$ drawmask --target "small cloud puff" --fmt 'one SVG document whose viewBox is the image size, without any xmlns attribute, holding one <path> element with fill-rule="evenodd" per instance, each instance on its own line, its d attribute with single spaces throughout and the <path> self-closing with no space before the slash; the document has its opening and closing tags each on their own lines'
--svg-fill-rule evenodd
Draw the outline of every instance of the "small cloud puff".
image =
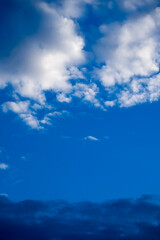
<svg viewBox="0 0 160 240">
<path fill-rule="evenodd" d="M 99 141 L 99 139 L 93 136 L 87 136 L 83 139 L 85 140 L 94 141 Z"/>
<path fill-rule="evenodd" d="M 5 170 L 10 166 L 8 164 L 4 163 L 0 163 L 0 168 L 1 170 Z"/>
<path fill-rule="evenodd" d="M 106 101 L 104 102 L 105 106 L 110 107 L 116 106 L 115 105 L 115 101 Z"/>
</svg>

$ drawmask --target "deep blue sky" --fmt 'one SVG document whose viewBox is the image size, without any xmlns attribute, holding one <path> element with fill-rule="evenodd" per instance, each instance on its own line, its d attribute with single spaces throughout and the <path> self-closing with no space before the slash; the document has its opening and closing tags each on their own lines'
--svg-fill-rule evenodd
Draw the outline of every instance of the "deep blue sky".
<svg viewBox="0 0 160 240">
<path fill-rule="evenodd" d="M 159 108 L 159 103 L 153 103 L 152 105 L 146 104 L 127 109 L 121 109 L 117 108 L 104 112 L 97 110 L 92 110 L 83 106 L 83 113 L 79 113 L 80 108 L 74 109 L 73 113 L 74 117 L 60 119 L 56 119 L 54 125 L 42 132 L 35 130 L 28 129 L 18 118 L 14 117 L 12 113 L 7 115 L 1 114 L 1 123 L 0 127 L 1 135 L 0 145 L 2 146 L 1 160 L 9 164 L 9 168 L 4 172 L 1 171 L 1 192 L 8 193 L 10 198 L 14 200 L 31 199 L 63 199 L 71 201 L 89 200 L 96 201 L 101 201 L 112 198 L 131 197 L 137 197 L 143 194 L 159 194 L 159 184 L 160 178 L 159 171 L 160 163 L 159 142 L 160 130 L 159 123 L 160 119 Z M 84 140 L 84 137 L 92 135 L 99 139 L 99 141 Z"/>
<path fill-rule="evenodd" d="M 160 10 L 158 1 L 145 1 L 141 3 L 135 0 L 107 1 L 100 0 L 56 1 L 28 1 L 8 0 L 1 1 L 0 18 L 0 99 L 1 106 L 0 115 L 0 194 L 8 196 L 11 200 L 17 201 L 26 199 L 41 200 L 48 200 L 63 199 L 71 202 L 88 200 L 101 202 L 108 199 L 119 198 L 138 197 L 144 194 L 160 194 L 159 186 L 160 178 L 160 153 L 159 149 L 160 139 L 160 107 L 159 40 Z"/>
</svg>

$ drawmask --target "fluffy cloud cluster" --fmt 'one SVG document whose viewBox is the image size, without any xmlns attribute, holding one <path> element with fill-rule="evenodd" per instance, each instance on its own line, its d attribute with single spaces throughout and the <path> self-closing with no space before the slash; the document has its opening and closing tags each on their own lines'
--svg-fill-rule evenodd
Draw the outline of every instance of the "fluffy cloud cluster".
<svg viewBox="0 0 160 240">
<path fill-rule="evenodd" d="M 103 84 L 108 87 L 118 84 L 128 83 L 134 76 L 145 77 L 149 76 L 159 71 L 159 52 L 160 20 L 160 8 L 157 8 L 152 14 L 148 14 L 137 19 L 132 19 L 125 22 L 121 24 L 112 24 L 108 26 L 106 25 L 101 26 L 100 29 L 105 35 L 100 41 L 99 45 L 101 56 L 106 63 L 103 67 L 99 72 L 99 75 Z"/>
<path fill-rule="evenodd" d="M 159 199 L 151 196 L 144 196 L 137 200 L 123 199 L 101 203 L 82 202 L 73 204 L 62 201 L 49 202 L 33 201 L 32 200 L 15 203 L 10 202 L 3 194 L 0 198 L 0 235 L 2 240 L 16 239 L 17 240 L 24 239 L 22 240 L 33 239 L 48 240 L 57 239 L 62 240 L 71 239 L 77 239 L 92 240 L 96 239 L 103 240 L 143 240 L 160 239 L 160 210 Z"/>
<path fill-rule="evenodd" d="M 14 51 L 12 55 L 2 68 L 0 77 L 1 81 L 1 86 L 4 86 L 9 83 L 14 87 L 15 92 L 20 94 L 21 96 L 33 99 L 38 101 L 42 104 L 45 103 L 45 96 L 44 91 L 52 90 L 53 91 L 69 91 L 71 87 L 68 81 L 71 77 L 70 68 L 74 65 L 82 63 L 84 60 L 83 48 L 84 42 L 82 38 L 75 33 L 75 25 L 73 21 L 58 14 L 58 12 L 53 8 L 45 3 L 39 3 L 37 7 L 43 16 L 43 20 L 40 32 L 30 39 L 25 42 Z M 5 70 L 7 66 L 8 71 Z"/>
<path fill-rule="evenodd" d="M 2 104 L 2 108 L 4 112 L 12 111 L 18 114 L 30 127 L 39 129 L 43 128 L 45 124 L 51 124 L 51 117 L 48 113 L 53 114 L 53 103 L 47 100 L 47 94 L 52 93 L 57 101 L 62 104 L 70 103 L 74 97 L 81 99 L 81 101 L 100 108 L 104 110 L 117 104 L 122 107 L 128 107 L 139 103 L 157 101 L 160 96 L 159 72 L 160 54 L 160 9 L 156 0 L 146 0 L 142 2 L 135 0 L 110 1 L 107 5 L 103 0 L 79 0 L 51 1 L 47 2 L 39 0 L 31 3 L 41 17 L 38 30 L 30 36 L 23 39 L 11 53 L 8 57 L 0 61 L 0 88 L 4 89 L 9 85 L 12 89 L 12 100 L 7 101 Z M 117 12 L 125 17 L 110 21 L 110 20 L 103 17 L 99 25 L 99 31 L 92 37 L 93 41 L 89 42 L 90 37 L 83 31 L 88 23 L 94 29 L 96 24 L 88 20 L 85 11 L 89 10 L 95 17 L 102 12 L 105 17 L 104 12 L 114 11 L 115 6 Z M 48 112 L 44 114 L 43 118 L 39 118 L 38 112 L 43 109 L 47 109 Z M 95 46 L 86 47 L 86 41 Z M 58 111 L 54 105 L 54 111 Z M 92 53 L 87 52 L 91 49 Z M 150 10 L 146 8 L 151 6 Z"/>
<path fill-rule="evenodd" d="M 160 56 L 159 52 L 160 46 L 159 39 L 160 41 L 160 8 L 157 8 L 149 14 L 144 14 L 119 24 L 102 25 L 100 29 L 104 36 L 99 42 L 97 47 L 97 51 L 101 59 L 107 63 L 98 71 L 98 75 L 106 88 L 113 88 L 113 91 L 118 91 L 116 86 L 120 86 L 120 93 L 117 94 L 118 100 L 121 106 L 129 106 L 148 101 L 154 101 L 159 99 L 159 68 Z"/>
<path fill-rule="evenodd" d="M 124 89 L 119 95 L 119 102 L 122 107 L 129 107 L 135 105 L 139 103 L 143 103 L 149 101 L 151 102 L 159 100 L 160 96 L 160 74 L 158 74 L 154 76 L 149 78 L 139 79 L 135 79 L 129 84 L 128 88 Z"/>
<path fill-rule="evenodd" d="M 81 77 L 82 75 L 76 66 L 84 62 L 85 58 L 83 50 L 84 44 L 83 38 L 76 33 L 76 27 L 72 19 L 60 15 L 53 6 L 43 2 L 37 2 L 36 7 L 42 16 L 42 21 L 40 30 L 36 35 L 26 40 L 12 52 L 12 54 L 7 61 L 2 64 L 0 72 L 0 86 L 3 90 L 9 83 L 13 88 L 16 101 L 14 102 L 7 102 L 3 104 L 3 110 L 6 112 L 10 110 L 16 113 L 29 125 L 33 128 L 41 128 L 40 123 L 36 116 L 36 113 L 32 108 L 30 100 L 33 100 L 43 107 L 47 107 L 45 94 L 47 91 L 60 92 L 64 92 L 64 93 L 72 91 L 72 86 L 68 81 L 76 76 Z M 17 99 L 17 93 L 21 98 L 28 99 L 27 101 Z M 59 95 L 58 100 L 63 101 L 62 95 Z"/>
</svg>

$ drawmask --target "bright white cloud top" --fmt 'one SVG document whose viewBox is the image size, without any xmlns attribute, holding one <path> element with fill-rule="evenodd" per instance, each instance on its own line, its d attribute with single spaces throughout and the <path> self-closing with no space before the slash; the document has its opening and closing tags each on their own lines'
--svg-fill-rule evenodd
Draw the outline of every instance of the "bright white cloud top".
<svg viewBox="0 0 160 240">
<path fill-rule="evenodd" d="M 160 37 L 160 8 L 156 8 L 153 12 L 139 17 L 135 20 L 136 19 L 130 19 L 122 24 L 113 24 L 100 26 L 100 30 L 103 32 L 104 36 L 99 42 L 97 48 L 97 52 L 100 56 L 106 63 L 98 72 L 99 77 L 106 88 L 114 87 L 116 85 L 124 85 L 124 89 L 117 96 L 119 102 L 121 106 L 130 106 L 134 105 L 138 103 L 146 102 L 147 100 L 152 101 L 158 100 L 159 96 L 159 64 L 160 55 L 159 54 L 160 45 L 159 41 Z M 154 76 L 152 75 L 157 74 Z"/>
<path fill-rule="evenodd" d="M 0 64 L 0 88 L 4 89 L 8 86 L 12 86 L 12 101 L 7 101 L 2 104 L 3 112 L 12 111 L 18 114 L 30 127 L 39 129 L 43 128 L 45 124 L 51 124 L 51 115 L 53 118 L 53 103 L 47 100 L 46 94 L 50 92 L 55 95 L 56 101 L 60 104 L 71 104 L 73 98 L 78 98 L 84 102 L 89 103 L 95 107 L 99 107 L 103 110 L 116 105 L 123 107 L 129 107 L 140 103 L 156 101 L 160 99 L 160 76 L 159 72 L 160 56 L 160 9 L 156 1 L 143 0 L 143 4 L 135 0 L 130 1 L 126 0 L 116 1 L 111 1 L 107 4 L 101 0 L 77 0 L 79 1 L 68 0 L 59 5 L 55 3 L 50 4 L 45 2 L 37 1 L 35 7 L 43 17 L 38 32 L 32 36 L 22 41 L 14 50 L 7 60 Z M 98 14 L 99 10 L 103 11 L 105 5 L 105 12 L 115 8 L 116 4 L 120 5 L 120 10 L 128 13 L 126 18 L 118 21 L 109 22 L 105 21 L 98 26 L 98 34 L 94 36 L 94 41 L 89 43 L 91 48 L 86 47 L 87 38 L 79 20 L 85 18 L 83 15 L 88 6 L 91 8 L 94 14 Z M 47 109 L 49 112 L 40 119 L 37 113 L 41 109 Z M 149 6 L 151 10 L 139 11 L 140 8 L 146 8 Z M 105 88 L 105 94 L 101 92 L 101 88 Z M 98 63 L 101 67 L 96 67 Z M 90 62 L 92 57 L 92 65 Z"/>
</svg>

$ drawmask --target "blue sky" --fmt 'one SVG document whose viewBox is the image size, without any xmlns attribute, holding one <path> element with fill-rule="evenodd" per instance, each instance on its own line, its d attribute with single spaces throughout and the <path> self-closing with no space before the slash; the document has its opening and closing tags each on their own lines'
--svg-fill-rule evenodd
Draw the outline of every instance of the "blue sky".
<svg viewBox="0 0 160 240">
<path fill-rule="evenodd" d="M 1 114 L 1 144 L 1 162 L 9 165 L 6 170 L 1 169 L 1 193 L 7 193 L 12 200 L 35 199 L 47 200 L 64 199 L 72 202 L 88 200 L 101 202 L 108 199 L 117 198 L 139 197 L 142 194 L 159 194 L 159 138 L 160 130 L 159 125 L 160 115 L 158 110 L 159 106 L 158 102 L 151 104 L 146 104 L 127 109 L 114 108 L 106 112 L 99 110 L 92 109 L 83 106 L 74 110 L 74 117 L 66 117 L 55 119 L 54 125 L 42 131 L 37 130 L 27 129 L 23 122 L 13 115 Z M 79 112 L 80 108 L 84 112 Z"/>
<path fill-rule="evenodd" d="M 159 148 L 160 138 L 160 4 L 157 0 L 24 0 L 1 0 L 0 5 L 0 126 L 0 239 L 5 240 L 26 240 L 30 239 L 49 240 L 57 239 L 62 240 L 74 239 L 95 240 L 147 240 L 160 239 L 160 192 L 159 188 L 160 176 L 160 153 Z"/>
<path fill-rule="evenodd" d="M 100 202 L 108 199 L 117 198 L 138 197 L 144 194 L 159 194 L 159 139 L 160 133 L 159 122 L 160 118 L 159 109 L 160 86 L 159 61 L 160 57 L 159 53 L 160 47 L 159 42 L 160 10 L 158 0 L 140 2 L 135 0 L 107 1 L 100 0 L 56 1 L 31 1 L 8 0 L 1 3 L 0 59 L 0 90 L 1 94 L 0 129 L 0 192 L 15 201 L 27 199 L 48 200 L 62 199 L 73 202 L 87 200 Z"/>
</svg>

